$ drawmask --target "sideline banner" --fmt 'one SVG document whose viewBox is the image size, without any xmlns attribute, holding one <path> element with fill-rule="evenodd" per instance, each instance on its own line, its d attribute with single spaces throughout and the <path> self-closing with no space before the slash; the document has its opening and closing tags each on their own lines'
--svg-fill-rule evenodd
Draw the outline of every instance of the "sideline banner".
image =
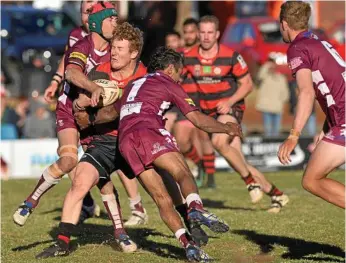
<svg viewBox="0 0 346 263">
<path fill-rule="evenodd" d="M 0 152 L 1 157 L 8 165 L 8 176 L 15 179 L 22 178 L 39 178 L 46 167 L 58 159 L 57 150 L 58 143 L 57 139 L 39 139 L 37 140 L 23 140 L 1 141 Z M 256 167 L 263 172 L 269 171 L 294 170 L 304 168 L 310 156 L 309 146 L 311 148 L 312 138 L 301 138 L 298 145 L 291 156 L 292 162 L 289 166 L 282 166 L 277 157 L 278 148 L 285 138 L 274 138 L 252 137 L 254 136 L 245 138 L 243 146 L 243 151 L 249 163 Z M 230 170 L 228 163 L 221 157 L 217 155 L 215 163 L 217 170 Z M 81 157 L 83 152 L 80 146 L 78 156 Z"/>
</svg>

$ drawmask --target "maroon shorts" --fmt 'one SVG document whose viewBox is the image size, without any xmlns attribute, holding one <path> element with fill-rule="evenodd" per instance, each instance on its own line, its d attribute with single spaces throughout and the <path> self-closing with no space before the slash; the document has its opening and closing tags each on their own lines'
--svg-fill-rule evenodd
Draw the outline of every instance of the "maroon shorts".
<svg viewBox="0 0 346 263">
<path fill-rule="evenodd" d="M 56 111 L 56 128 L 57 132 L 68 128 L 72 128 L 77 129 L 77 126 L 74 119 L 73 112 L 72 100 L 65 94 L 63 93 L 60 97 L 59 95 Z"/>
<path fill-rule="evenodd" d="M 68 128 L 78 129 L 78 127 L 75 121 L 73 114 L 73 103 L 71 99 L 65 94 L 64 93 L 59 97 L 56 110 L 56 130 L 58 134 L 58 132 Z M 82 131 L 80 131 L 80 141 L 81 145 L 88 145 L 92 139 L 92 137 L 93 131 L 91 127 L 90 129 L 86 129 Z"/>
<path fill-rule="evenodd" d="M 346 140 L 345 142 L 346 136 L 345 138 L 346 132 L 345 130 L 346 126 L 344 125 L 340 126 L 336 126 L 331 128 L 328 133 L 324 136 L 322 140 L 328 142 L 342 146 L 346 147 Z"/>
<path fill-rule="evenodd" d="M 140 129 L 123 135 L 119 141 L 119 149 L 121 154 L 131 168 L 136 177 L 146 170 L 153 168 L 153 162 L 160 156 L 166 153 L 171 152 L 179 152 L 179 149 L 176 143 L 175 139 L 167 130 L 163 129 Z"/>
</svg>

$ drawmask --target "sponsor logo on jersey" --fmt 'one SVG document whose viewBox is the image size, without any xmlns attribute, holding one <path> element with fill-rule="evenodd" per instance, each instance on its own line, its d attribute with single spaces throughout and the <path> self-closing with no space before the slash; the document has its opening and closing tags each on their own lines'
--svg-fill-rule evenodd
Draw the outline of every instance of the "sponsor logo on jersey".
<svg viewBox="0 0 346 263">
<path fill-rule="evenodd" d="M 342 73 L 342 75 L 346 83 L 346 71 Z"/>
<path fill-rule="evenodd" d="M 214 74 L 219 75 L 221 74 L 221 68 L 217 67 L 215 67 L 214 70 Z"/>
<path fill-rule="evenodd" d="M 79 59 L 85 63 L 86 65 L 87 61 L 87 55 L 86 57 L 83 53 L 77 52 L 72 52 L 69 57 L 70 58 L 74 58 Z"/>
<path fill-rule="evenodd" d="M 201 70 L 201 65 L 195 65 L 194 68 L 194 75 L 196 76 L 200 76 Z"/>
<path fill-rule="evenodd" d="M 291 70 L 293 70 L 300 66 L 302 64 L 303 64 L 302 58 L 300 57 L 296 57 L 292 59 L 289 62 L 289 66 Z"/>
<path fill-rule="evenodd" d="M 195 105 L 194 101 L 190 98 L 186 98 L 185 101 L 190 105 L 196 106 Z"/>
<path fill-rule="evenodd" d="M 212 70 L 211 66 L 203 66 L 203 68 L 202 69 L 204 74 L 209 74 L 213 71 Z"/>
</svg>

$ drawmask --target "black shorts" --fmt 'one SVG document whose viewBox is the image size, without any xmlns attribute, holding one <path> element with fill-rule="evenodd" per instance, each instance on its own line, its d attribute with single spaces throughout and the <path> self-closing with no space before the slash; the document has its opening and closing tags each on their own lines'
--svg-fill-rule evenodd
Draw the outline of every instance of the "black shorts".
<svg viewBox="0 0 346 263">
<path fill-rule="evenodd" d="M 244 106 L 243 104 L 241 105 L 236 105 L 232 106 L 231 110 L 229 114 L 229 115 L 233 117 L 237 120 L 238 124 L 241 124 L 243 118 L 244 112 Z M 219 114 L 215 111 L 201 111 L 205 114 L 216 119 L 222 114 Z"/>
<path fill-rule="evenodd" d="M 117 170 L 121 169 L 125 174 L 130 172 L 131 170 L 126 166 L 126 162 L 121 155 L 118 150 L 118 139 L 116 136 L 106 135 L 101 136 L 94 136 L 87 149 L 84 154 L 80 160 L 80 162 L 87 162 L 94 166 L 97 170 L 100 178 L 109 180 L 112 173 Z"/>
</svg>

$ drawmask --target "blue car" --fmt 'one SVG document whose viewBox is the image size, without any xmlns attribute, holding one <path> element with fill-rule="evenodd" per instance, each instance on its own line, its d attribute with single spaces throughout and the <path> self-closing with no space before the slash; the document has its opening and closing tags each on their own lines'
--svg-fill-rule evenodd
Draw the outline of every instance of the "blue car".
<svg viewBox="0 0 346 263">
<path fill-rule="evenodd" d="M 26 51 L 31 50 L 30 55 L 33 51 L 38 52 L 42 52 L 49 50 L 59 55 L 63 55 L 69 32 L 78 25 L 65 13 L 47 9 L 37 9 L 27 5 L 22 6 L 2 5 L 1 10 L 1 50 L 3 56 L 21 60 Z"/>
</svg>

